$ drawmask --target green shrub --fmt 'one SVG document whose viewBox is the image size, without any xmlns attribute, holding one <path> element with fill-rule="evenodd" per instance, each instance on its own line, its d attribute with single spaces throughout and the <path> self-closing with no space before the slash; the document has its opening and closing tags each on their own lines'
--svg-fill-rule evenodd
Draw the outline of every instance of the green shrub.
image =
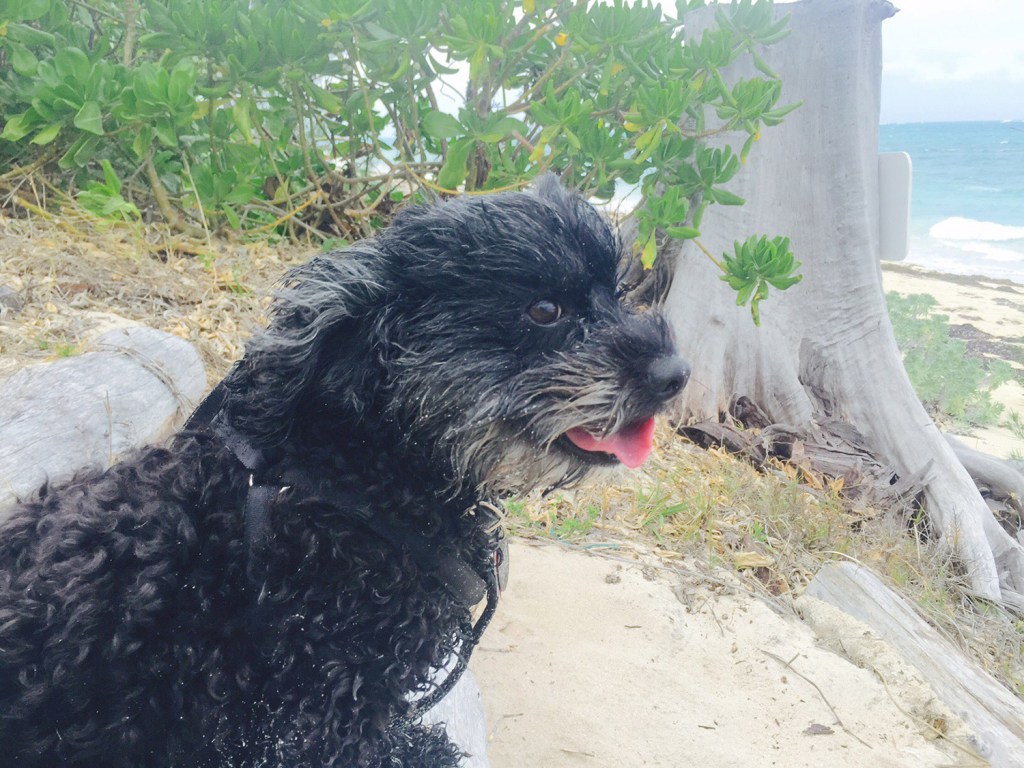
<svg viewBox="0 0 1024 768">
<path fill-rule="evenodd" d="M 980 361 L 967 356 L 967 343 L 949 336 L 949 316 L 933 313 L 937 300 L 925 294 L 903 295 L 891 291 L 886 295 L 889 312 L 898 346 L 903 354 L 904 366 L 920 400 L 932 416 L 958 427 L 981 426 L 998 423 L 1003 406 L 992 399 L 991 394 L 997 387 L 1013 378 L 1013 369 L 1008 363 L 998 360 Z"/>
<path fill-rule="evenodd" d="M 637 252 L 648 266 L 656 256 L 658 231 L 680 238 L 696 237 L 706 205 L 744 202 L 725 188 L 765 126 L 777 124 L 792 107 L 778 107 L 781 85 L 757 52 L 786 34 L 785 21 L 773 21 L 771 1 L 738 0 L 719 9 L 716 26 L 683 45 L 685 15 L 704 0 L 677 0 L 675 19 L 648 2 L 538 0 L 0 0 L 0 114 L 7 116 L 0 137 L 0 162 L 49 173 L 52 181 L 97 215 L 124 218 L 156 214 L 186 233 L 221 228 L 352 240 L 387 222 L 396 206 L 411 196 L 515 187 L 549 169 L 586 194 L 609 200 L 619 182 L 639 186 L 645 199 L 637 212 Z M 787 282 L 780 270 L 786 259 L 757 261 L 759 271 L 736 277 L 749 299 L 760 300 L 768 286 Z M 741 57 L 751 57 L 763 75 L 727 86 L 718 71 Z M 741 144 L 739 151 L 704 146 L 709 136 L 726 133 Z M 449 82 L 457 71 L 469 76 L 463 93 L 454 98 Z"/>
</svg>

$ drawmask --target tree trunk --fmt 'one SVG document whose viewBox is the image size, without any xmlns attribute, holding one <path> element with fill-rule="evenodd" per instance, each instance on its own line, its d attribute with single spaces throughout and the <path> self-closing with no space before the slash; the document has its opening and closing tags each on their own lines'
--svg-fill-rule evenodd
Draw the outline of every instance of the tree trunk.
<svg viewBox="0 0 1024 768">
<path fill-rule="evenodd" d="M 896 11 L 886 0 L 832 0 L 778 5 L 776 15 L 791 13 L 791 35 L 768 50 L 764 57 L 783 80 L 782 103 L 804 102 L 780 127 L 767 129 L 731 188 L 748 202 L 742 207 L 711 206 L 704 217 L 701 242 L 715 255 L 732 250 L 732 242 L 754 234 L 789 235 L 805 280 L 782 294 L 775 290 L 761 308 L 762 328 L 754 327 L 748 309 L 735 306 L 735 294 L 692 243 L 672 241 L 677 267 L 666 305 L 682 349 L 694 365 L 691 382 L 684 393 L 679 416 L 685 422 L 721 419 L 737 396 L 747 396 L 774 421 L 818 430 L 831 422 L 846 422 L 862 435 L 874 454 L 902 477 L 922 475 L 928 520 L 941 542 L 962 564 L 977 595 L 1024 608 L 1024 549 L 997 524 L 969 475 L 919 402 L 904 371 L 885 306 L 879 260 L 877 155 L 881 61 L 881 22 Z M 687 16 L 687 33 L 697 34 L 712 21 L 710 9 Z M 725 73 L 727 81 L 756 75 L 738 65 Z"/>
</svg>

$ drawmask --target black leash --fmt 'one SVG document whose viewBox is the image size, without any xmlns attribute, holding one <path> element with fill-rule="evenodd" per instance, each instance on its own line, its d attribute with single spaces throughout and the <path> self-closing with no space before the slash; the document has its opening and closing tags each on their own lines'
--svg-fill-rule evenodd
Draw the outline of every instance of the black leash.
<svg viewBox="0 0 1024 768">
<path fill-rule="evenodd" d="M 455 652 L 456 659 L 455 666 L 442 683 L 427 695 L 412 702 L 412 717 L 423 715 L 449 694 L 468 667 L 468 663 L 471 655 L 493 617 L 497 607 L 501 588 L 496 570 L 493 579 L 488 579 L 487 592 L 487 603 L 482 614 L 472 626 L 467 640 L 464 626 L 462 646 Z"/>
<path fill-rule="evenodd" d="M 393 520 L 381 520 L 368 512 L 362 513 L 352 494 L 331 489 L 303 470 L 297 468 L 289 469 L 282 475 L 280 484 L 264 484 L 255 482 L 266 468 L 266 459 L 260 451 L 224 421 L 222 408 L 227 388 L 222 380 L 195 410 L 184 426 L 184 431 L 207 431 L 222 440 L 248 472 L 248 489 L 243 515 L 247 557 L 247 576 L 258 589 L 264 580 L 257 572 L 264 553 L 272 540 L 271 510 L 275 497 L 293 487 L 300 487 L 339 510 L 347 512 L 355 520 L 430 570 L 459 605 L 469 611 L 486 597 L 486 605 L 476 623 L 465 620 L 460 628 L 460 646 L 455 653 L 455 665 L 447 677 L 428 694 L 412 702 L 413 716 L 419 716 L 434 706 L 450 692 L 467 668 L 469 659 L 496 610 L 501 591 L 507 581 L 508 565 L 508 547 L 500 521 L 500 513 L 493 507 L 484 503 L 477 506 L 475 513 L 490 518 L 486 528 L 493 537 L 493 561 L 483 574 L 479 573 L 460 556 L 440 554 L 423 542 L 421 536 Z"/>
</svg>

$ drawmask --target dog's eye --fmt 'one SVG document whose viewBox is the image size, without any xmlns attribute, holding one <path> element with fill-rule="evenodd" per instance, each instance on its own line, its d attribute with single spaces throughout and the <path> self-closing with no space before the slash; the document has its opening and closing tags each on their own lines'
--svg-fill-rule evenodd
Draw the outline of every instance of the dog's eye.
<svg viewBox="0 0 1024 768">
<path fill-rule="evenodd" d="M 555 302 L 547 299 L 535 302 L 528 308 L 527 314 L 531 320 L 539 325 L 545 326 L 554 324 L 562 317 L 563 311 L 561 306 Z"/>
</svg>

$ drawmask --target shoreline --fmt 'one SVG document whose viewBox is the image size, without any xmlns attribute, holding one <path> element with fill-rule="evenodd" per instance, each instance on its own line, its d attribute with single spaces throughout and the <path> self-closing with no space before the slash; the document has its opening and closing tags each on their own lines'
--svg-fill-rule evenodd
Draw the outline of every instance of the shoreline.
<svg viewBox="0 0 1024 768">
<path fill-rule="evenodd" d="M 1001 278 L 991 277 L 980 273 L 962 274 L 946 272 L 913 262 L 903 261 L 882 261 L 883 276 L 886 273 L 900 274 L 928 279 L 938 280 L 965 286 L 977 287 L 998 286 L 997 290 L 1002 289 L 1024 291 L 1024 284 L 1007 278 Z"/>
</svg>

